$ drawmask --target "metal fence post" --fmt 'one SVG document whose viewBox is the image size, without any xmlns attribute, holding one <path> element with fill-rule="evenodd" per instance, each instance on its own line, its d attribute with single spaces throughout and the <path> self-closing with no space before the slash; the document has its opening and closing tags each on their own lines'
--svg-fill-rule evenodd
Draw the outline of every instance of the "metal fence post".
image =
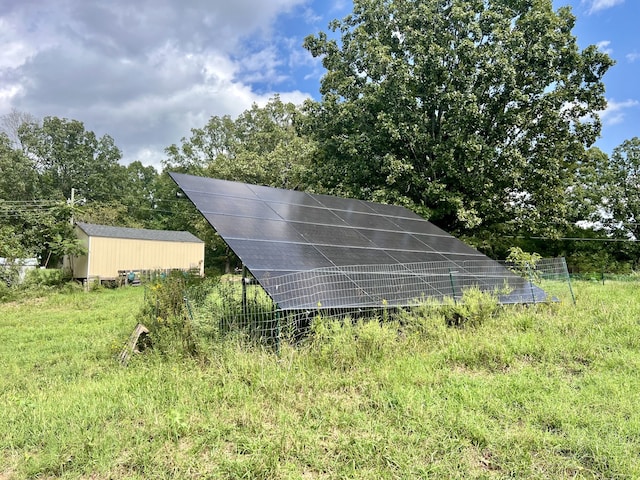
<svg viewBox="0 0 640 480">
<path fill-rule="evenodd" d="M 453 280 L 453 275 L 454 273 L 458 273 L 457 271 L 453 271 L 449 269 L 449 275 L 452 292 L 453 299 L 455 304 L 457 305 L 456 295 L 454 279 Z"/>
<path fill-rule="evenodd" d="M 536 304 L 535 291 L 534 293 L 533 282 L 533 274 L 532 274 L 530 265 L 527 262 L 526 267 L 527 275 L 529 282 L 530 289 L 532 297 L 532 300 L 533 304 Z"/>
<path fill-rule="evenodd" d="M 281 341 L 280 314 L 280 310 L 277 304 L 276 303 L 275 310 L 276 323 L 275 340 L 275 344 L 276 354 L 279 355 L 280 353 Z"/>
<path fill-rule="evenodd" d="M 576 301 L 572 287 L 571 280 L 566 262 L 566 260 L 563 256 L 561 259 L 562 265 L 567 281 L 573 304 L 576 305 Z M 603 273 L 603 283 L 604 281 L 604 271 Z"/>
</svg>

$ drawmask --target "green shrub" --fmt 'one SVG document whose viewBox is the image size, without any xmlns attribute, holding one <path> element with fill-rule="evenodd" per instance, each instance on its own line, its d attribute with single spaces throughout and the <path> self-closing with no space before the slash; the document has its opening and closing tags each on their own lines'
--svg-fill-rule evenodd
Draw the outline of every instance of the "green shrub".
<svg viewBox="0 0 640 480">
<path fill-rule="evenodd" d="M 425 338 L 433 336 L 437 336 L 439 331 L 445 328 L 444 315 L 441 303 L 429 298 L 424 298 L 419 305 L 400 310 L 392 317 L 398 320 L 403 333 L 407 335 L 415 335 L 419 337 Z"/>
<path fill-rule="evenodd" d="M 15 297 L 15 289 L 10 287 L 4 281 L 0 281 L 0 303 L 8 302 L 13 300 Z"/>
<path fill-rule="evenodd" d="M 462 298 L 456 302 L 448 297 L 441 308 L 445 318 L 447 325 L 459 327 L 480 325 L 496 314 L 499 307 L 498 299 L 494 294 L 483 291 L 476 287 L 464 290 Z"/>
<path fill-rule="evenodd" d="M 39 287 L 44 286 L 61 286 L 71 280 L 70 274 L 67 270 L 59 269 L 34 269 L 27 271 L 24 283 L 25 287 L 31 287 L 35 286 Z"/>
<path fill-rule="evenodd" d="M 145 291 L 145 302 L 140 313 L 143 323 L 149 328 L 153 345 L 157 349 L 166 353 L 176 349 L 192 355 L 196 353 L 196 344 L 193 332 L 191 314 L 185 298 L 187 286 L 187 280 L 181 272 L 175 272 L 147 287 Z"/>
<path fill-rule="evenodd" d="M 9 287 L 13 286 L 17 284 L 19 279 L 19 268 L 13 265 L 9 264 L 10 265 L 0 265 L 0 283 L 4 287 Z"/>
<path fill-rule="evenodd" d="M 532 253 L 526 252 L 519 247 L 513 247 L 509 249 L 509 254 L 506 259 L 512 271 L 522 277 L 538 283 L 541 279 L 540 274 L 537 269 L 537 265 L 542 258 L 538 253 Z"/>
</svg>

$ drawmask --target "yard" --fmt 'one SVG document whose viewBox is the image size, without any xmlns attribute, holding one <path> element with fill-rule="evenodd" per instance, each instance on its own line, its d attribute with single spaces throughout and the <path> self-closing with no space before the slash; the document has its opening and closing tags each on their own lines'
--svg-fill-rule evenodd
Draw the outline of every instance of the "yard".
<svg viewBox="0 0 640 480">
<path fill-rule="evenodd" d="M 577 303 L 506 308 L 477 326 L 449 327 L 436 315 L 415 316 L 400 328 L 398 324 L 320 322 L 314 339 L 294 348 L 284 343 L 278 356 L 269 348 L 249 347 L 233 335 L 225 341 L 202 343 L 196 357 L 154 350 L 135 356 L 125 368 L 114 359 L 137 322 L 145 291 L 141 288 L 59 293 L 0 304 L 0 479 L 47 478 L 328 478 L 640 478 L 640 316 L 639 283 L 574 282 Z"/>
</svg>

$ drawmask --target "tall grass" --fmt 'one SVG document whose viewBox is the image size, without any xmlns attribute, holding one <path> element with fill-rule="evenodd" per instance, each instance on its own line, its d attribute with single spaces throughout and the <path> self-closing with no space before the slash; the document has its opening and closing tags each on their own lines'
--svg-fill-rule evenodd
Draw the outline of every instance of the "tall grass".
<svg viewBox="0 0 640 480">
<path fill-rule="evenodd" d="M 565 301 L 557 305 L 504 308 L 478 322 L 460 327 L 447 326 L 444 316 L 427 308 L 388 322 L 343 322 L 327 319 L 315 322 L 313 336 L 301 346 L 283 345 L 278 356 L 269 348 L 250 346 L 240 337 L 229 336 L 222 341 L 201 340 L 195 357 L 178 351 L 151 351 L 135 356 L 125 369 L 113 359 L 138 320 L 143 291 L 135 288 L 54 294 L 42 299 L 0 306 L 0 479 L 17 478 L 398 478 L 640 478 L 640 378 L 640 306 L 637 283 L 574 283 L 578 306 Z"/>
</svg>

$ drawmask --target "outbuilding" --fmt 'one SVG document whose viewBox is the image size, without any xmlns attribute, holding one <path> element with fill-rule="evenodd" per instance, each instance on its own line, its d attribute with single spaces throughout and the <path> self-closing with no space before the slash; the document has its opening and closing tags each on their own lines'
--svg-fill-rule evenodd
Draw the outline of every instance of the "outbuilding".
<svg viewBox="0 0 640 480">
<path fill-rule="evenodd" d="M 189 232 L 130 228 L 101 225 L 77 222 L 75 226 L 76 235 L 86 249 L 88 254 L 65 259 L 65 263 L 75 279 L 107 281 L 119 279 L 132 273 L 155 272 L 164 272 L 172 270 L 190 271 L 204 276 L 204 242 Z"/>
</svg>

